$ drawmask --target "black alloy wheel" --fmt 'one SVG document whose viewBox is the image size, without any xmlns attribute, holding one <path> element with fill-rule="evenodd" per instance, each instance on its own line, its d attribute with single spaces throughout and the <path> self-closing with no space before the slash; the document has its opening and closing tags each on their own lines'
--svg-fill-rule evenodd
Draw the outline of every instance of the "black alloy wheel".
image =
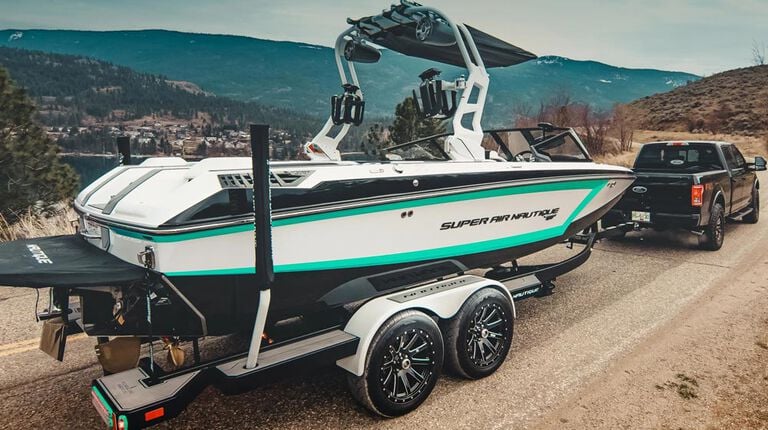
<svg viewBox="0 0 768 430">
<path fill-rule="evenodd" d="M 712 208 L 708 225 L 704 229 L 704 233 L 700 239 L 700 246 L 704 249 L 712 251 L 718 250 L 723 246 L 725 231 L 725 220 L 724 209 L 720 203 L 715 203 Z"/>
<path fill-rule="evenodd" d="M 452 373 L 470 379 L 478 379 L 488 376 L 496 371 L 503 363 L 510 349 L 513 335 L 514 314 L 509 298 L 498 290 L 491 288 L 485 288 L 472 295 L 462 306 L 456 316 L 447 322 L 445 329 L 446 345 L 446 367 Z"/>
<path fill-rule="evenodd" d="M 443 340 L 439 328 L 433 319 L 421 312 L 410 310 L 395 315 L 380 328 L 370 345 L 363 376 L 350 375 L 348 379 L 353 396 L 364 406 L 376 414 L 387 417 L 391 417 L 403 415 L 417 408 L 430 395 L 441 372 L 443 361 Z"/>
</svg>

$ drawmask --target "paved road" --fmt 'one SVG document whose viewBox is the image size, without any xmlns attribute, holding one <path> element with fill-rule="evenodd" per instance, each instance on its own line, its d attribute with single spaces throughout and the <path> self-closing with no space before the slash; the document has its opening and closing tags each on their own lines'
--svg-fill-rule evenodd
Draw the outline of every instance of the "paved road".
<svg viewBox="0 0 768 430">
<path fill-rule="evenodd" d="M 159 428 L 229 428 L 245 425 L 249 428 L 459 428 L 480 426 L 484 428 L 522 428 L 534 425 L 542 416 L 603 372 L 661 325 L 670 320 L 717 279 L 728 275 L 745 254 L 765 251 L 761 244 L 768 240 L 768 218 L 757 225 L 728 224 L 724 248 L 716 253 L 697 250 L 695 237 L 685 233 L 649 232 L 641 237 L 633 233 L 623 240 L 601 242 L 586 265 L 557 280 L 556 295 L 541 299 L 532 299 L 519 303 L 514 346 L 506 362 L 498 372 L 485 380 L 471 382 L 443 377 L 430 398 L 419 410 L 405 417 L 386 421 L 374 418 L 356 405 L 346 390 L 343 372 L 334 368 L 306 378 L 289 380 L 236 396 L 224 396 L 212 388 L 204 391 L 179 418 Z M 34 320 L 35 292 L 0 287 L 0 428 L 101 428 L 101 424 L 90 404 L 89 382 L 100 374 L 93 353 L 94 339 L 79 338 L 69 343 L 65 363 L 57 363 L 35 348 L 39 329 Z M 560 246 L 534 256 L 537 261 L 557 259 L 571 252 Z M 764 183 L 768 184 L 768 175 L 760 175 Z"/>
</svg>

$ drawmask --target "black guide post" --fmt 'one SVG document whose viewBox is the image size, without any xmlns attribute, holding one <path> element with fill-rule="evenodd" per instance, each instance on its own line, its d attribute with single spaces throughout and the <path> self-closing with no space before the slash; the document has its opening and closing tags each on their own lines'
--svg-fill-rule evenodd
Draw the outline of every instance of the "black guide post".
<svg viewBox="0 0 768 430">
<path fill-rule="evenodd" d="M 253 171 L 254 202 L 256 257 L 256 274 L 259 290 L 268 290 L 274 278 L 272 254 L 271 215 L 271 201 L 269 159 L 269 125 L 251 124 L 250 128 Z"/>
<path fill-rule="evenodd" d="M 131 165 L 132 163 L 130 147 L 130 136 L 120 136 L 116 138 L 117 144 L 118 152 L 120 156 L 120 165 Z"/>
<path fill-rule="evenodd" d="M 260 290 L 258 304 L 251 341 L 245 367 L 247 369 L 252 369 L 257 366 L 259 353 L 271 299 L 271 285 L 274 280 L 274 274 L 272 252 L 270 186 L 269 153 L 269 125 L 250 125 L 253 173 L 255 247 L 255 275 L 256 287 Z"/>
</svg>

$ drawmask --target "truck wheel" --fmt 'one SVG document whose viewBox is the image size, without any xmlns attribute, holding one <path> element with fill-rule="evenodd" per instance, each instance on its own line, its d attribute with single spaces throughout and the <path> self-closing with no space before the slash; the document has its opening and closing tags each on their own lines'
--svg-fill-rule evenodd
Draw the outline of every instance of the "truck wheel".
<svg viewBox="0 0 768 430">
<path fill-rule="evenodd" d="M 472 295 L 462 306 L 458 313 L 448 321 L 445 328 L 446 338 L 446 368 L 452 373 L 470 379 L 478 379 L 491 375 L 502 365 L 510 349 L 513 335 L 514 316 L 511 303 L 505 295 L 493 288 L 485 288 Z"/>
<path fill-rule="evenodd" d="M 755 187 L 753 187 L 752 196 L 752 200 L 751 204 L 752 212 L 744 216 L 742 219 L 744 222 L 754 224 L 758 222 L 759 218 L 759 211 L 760 207 L 759 196 L 759 190 Z"/>
<path fill-rule="evenodd" d="M 724 236 L 725 217 L 723 208 L 721 204 L 717 203 L 712 208 L 709 222 L 704 231 L 704 235 L 701 236 L 700 241 L 700 246 L 704 249 L 712 251 L 718 250 L 722 247 Z"/>
<path fill-rule="evenodd" d="M 366 359 L 363 376 L 349 375 L 348 380 L 351 392 L 357 401 L 374 413 L 386 417 L 393 417 L 403 415 L 412 411 L 425 401 L 433 389 L 442 369 L 444 349 L 442 335 L 434 320 L 422 312 L 410 310 L 395 315 L 382 326 L 372 340 Z"/>
</svg>

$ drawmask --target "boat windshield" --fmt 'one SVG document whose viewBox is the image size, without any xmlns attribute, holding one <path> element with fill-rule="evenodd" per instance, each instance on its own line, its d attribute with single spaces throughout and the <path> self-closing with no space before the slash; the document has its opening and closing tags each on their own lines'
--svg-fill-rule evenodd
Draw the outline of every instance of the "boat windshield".
<svg viewBox="0 0 768 430">
<path fill-rule="evenodd" d="M 419 140 L 393 146 L 383 149 L 384 155 L 388 161 L 446 161 L 451 159 L 444 150 L 444 142 L 447 135 L 438 135 Z"/>
<path fill-rule="evenodd" d="M 580 143 L 570 131 L 567 131 L 542 140 L 531 145 L 538 153 L 547 157 L 552 161 L 588 161 L 589 157 Z"/>
<path fill-rule="evenodd" d="M 547 133 L 538 128 L 521 128 L 519 129 L 504 129 L 484 131 L 483 139 L 481 144 L 488 154 L 487 158 L 502 161 L 563 162 L 582 162 L 591 160 L 589 154 L 573 131 L 565 128 L 554 128 Z M 445 139 L 450 135 L 443 134 L 389 147 L 383 150 L 385 158 L 390 161 L 445 161 L 450 159 L 444 148 Z"/>
</svg>

